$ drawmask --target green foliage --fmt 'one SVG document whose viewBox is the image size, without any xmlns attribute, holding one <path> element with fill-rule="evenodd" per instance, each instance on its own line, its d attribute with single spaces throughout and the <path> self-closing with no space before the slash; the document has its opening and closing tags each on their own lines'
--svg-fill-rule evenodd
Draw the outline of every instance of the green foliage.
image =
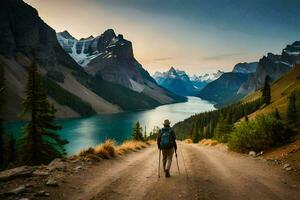
<svg viewBox="0 0 300 200">
<path fill-rule="evenodd" d="M 191 132 L 191 136 L 193 143 L 198 143 L 200 141 L 201 137 L 199 130 L 199 126 L 198 126 L 195 124 L 193 124 L 193 127 Z"/>
<path fill-rule="evenodd" d="M 224 117 L 222 114 L 221 115 L 215 129 L 214 135 L 215 139 L 216 139 L 221 142 L 227 142 L 228 138 L 228 136 L 232 130 L 233 126 L 233 125 L 229 123 L 229 119 Z"/>
<path fill-rule="evenodd" d="M 287 120 L 292 123 L 296 122 L 297 120 L 297 114 L 296 99 L 296 95 L 297 94 L 293 93 L 289 96 L 288 106 L 287 115 Z"/>
<path fill-rule="evenodd" d="M 49 79 L 45 78 L 43 78 L 43 85 L 48 95 L 52 98 L 58 103 L 62 105 L 65 105 L 69 107 L 75 111 L 82 116 L 87 116 L 96 114 L 96 113 L 93 109 L 90 104 L 84 101 L 78 97 L 73 94 L 69 92 L 53 81 Z"/>
<path fill-rule="evenodd" d="M 268 114 L 270 115 L 265 115 L 259 116 L 254 120 L 246 122 L 240 122 L 234 129 L 229 138 L 228 143 L 230 149 L 241 152 L 245 152 L 253 150 L 257 152 L 277 145 L 281 145 L 288 142 L 293 133 L 288 127 L 279 120 L 275 118 L 272 114 Z"/>
<path fill-rule="evenodd" d="M 92 91 L 106 100 L 116 105 L 120 106 L 123 110 L 127 111 L 147 109 L 151 109 L 161 104 L 159 102 L 149 97 L 142 93 L 139 93 L 115 83 L 109 82 L 104 80 L 99 77 L 93 77 L 86 74 L 79 73 L 75 73 L 77 80 L 88 88 L 90 88 Z"/>
<path fill-rule="evenodd" d="M 158 133 L 160 129 L 158 126 L 156 126 L 150 131 L 149 136 L 147 136 L 146 140 L 156 140 L 158 135 Z"/>
<path fill-rule="evenodd" d="M 273 114 L 274 116 L 277 120 L 281 120 L 281 117 L 277 108 L 276 108 Z"/>
<path fill-rule="evenodd" d="M 28 71 L 28 76 L 27 81 L 25 87 L 25 98 L 22 104 L 23 106 L 23 115 L 30 115 L 30 119 L 28 123 L 23 127 L 23 136 L 20 142 L 20 151 L 21 159 L 23 164 L 32 165 L 37 165 L 43 163 L 47 164 L 48 163 L 55 158 L 65 156 L 65 151 L 63 145 L 67 143 L 66 141 L 61 139 L 54 131 L 62 128 L 53 123 L 55 116 L 55 111 L 54 106 L 49 103 L 47 99 L 47 96 L 42 86 L 42 79 L 39 73 L 37 68 L 35 56 L 34 55 L 33 61 Z"/>
<path fill-rule="evenodd" d="M 211 138 L 216 136 L 221 140 L 225 140 L 226 142 L 226 137 L 223 138 L 224 134 L 220 132 L 228 132 L 231 126 L 230 124 L 234 124 L 236 122 L 241 118 L 254 112 L 259 109 L 262 104 L 264 103 L 262 99 L 259 99 L 252 102 L 246 103 L 238 103 L 227 106 L 213 111 L 197 114 L 185 120 L 174 125 L 174 131 L 177 133 L 178 139 L 182 139 L 191 138 L 191 134 L 194 124 L 199 131 L 201 140 L 203 138 Z M 218 124 L 218 130 L 215 130 Z"/>
<path fill-rule="evenodd" d="M 138 121 L 135 125 L 134 129 L 133 127 L 132 138 L 133 140 L 142 141 L 144 141 L 143 133 L 141 132 L 143 132 L 142 127 L 141 127 L 139 122 Z"/>
<path fill-rule="evenodd" d="M 262 96 L 266 105 L 269 105 L 271 102 L 271 87 L 269 83 L 270 82 L 270 78 L 268 74 L 265 78 L 265 81 L 264 86 L 262 90 Z"/>
</svg>

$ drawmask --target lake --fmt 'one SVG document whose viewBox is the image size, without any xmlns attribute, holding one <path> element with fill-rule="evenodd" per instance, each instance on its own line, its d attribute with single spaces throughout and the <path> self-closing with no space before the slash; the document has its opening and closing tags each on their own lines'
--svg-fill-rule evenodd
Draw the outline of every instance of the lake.
<svg viewBox="0 0 300 200">
<path fill-rule="evenodd" d="M 99 144 L 108 139 L 113 139 L 118 143 L 120 143 L 129 138 L 130 140 L 132 129 L 136 122 L 139 121 L 144 131 L 146 126 L 146 130 L 148 134 L 155 126 L 161 127 L 164 120 L 169 119 L 172 125 L 189 117 L 194 114 L 215 109 L 213 104 L 209 102 L 196 97 L 188 97 L 188 101 L 186 102 L 166 105 L 160 106 L 154 109 L 144 111 L 132 112 L 128 112 L 113 114 L 98 115 L 90 117 L 86 117 L 58 120 L 57 123 L 63 126 L 63 129 L 57 132 L 61 137 L 68 140 L 70 142 L 65 147 L 69 155 L 74 154 L 85 148 Z M 20 134 L 20 128 L 24 122 L 14 122 L 5 124 L 4 128 L 6 132 L 10 132 L 16 134 Z"/>
</svg>

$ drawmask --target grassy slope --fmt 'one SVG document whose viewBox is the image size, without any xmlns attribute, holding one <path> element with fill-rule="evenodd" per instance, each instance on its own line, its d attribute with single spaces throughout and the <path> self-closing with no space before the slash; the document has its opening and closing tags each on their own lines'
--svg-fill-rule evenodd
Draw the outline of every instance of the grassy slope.
<svg viewBox="0 0 300 200">
<path fill-rule="evenodd" d="M 287 116 L 286 115 L 288 100 L 289 95 L 293 92 L 297 92 L 296 93 L 299 99 L 300 93 L 300 64 L 298 64 L 286 74 L 272 84 L 271 89 L 271 96 L 272 94 L 271 104 L 260 109 L 249 116 L 250 118 L 254 118 L 256 116 L 261 114 L 265 114 L 269 113 L 273 111 L 277 108 L 279 111 L 280 115 L 283 119 Z M 261 91 L 256 91 L 243 99 L 243 102 L 249 102 L 259 98 L 261 95 Z"/>
</svg>

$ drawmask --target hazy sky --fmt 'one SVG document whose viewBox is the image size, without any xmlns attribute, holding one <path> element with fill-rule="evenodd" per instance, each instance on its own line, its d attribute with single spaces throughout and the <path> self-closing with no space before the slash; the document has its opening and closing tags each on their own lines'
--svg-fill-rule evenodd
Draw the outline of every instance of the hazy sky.
<svg viewBox="0 0 300 200">
<path fill-rule="evenodd" d="M 67 30 L 78 39 L 92 35 L 97 36 L 109 28 L 113 28 L 117 34 L 123 34 L 125 38 L 133 42 L 134 53 L 137 60 L 151 73 L 158 71 L 164 71 L 172 66 L 183 69 L 192 74 L 199 74 L 221 70 L 230 71 L 237 62 L 256 61 L 268 52 L 280 53 L 286 45 L 300 39 L 300 16 L 299 12 L 300 0 L 25 0 L 31 5 L 36 8 L 44 21 L 58 32 Z"/>
</svg>

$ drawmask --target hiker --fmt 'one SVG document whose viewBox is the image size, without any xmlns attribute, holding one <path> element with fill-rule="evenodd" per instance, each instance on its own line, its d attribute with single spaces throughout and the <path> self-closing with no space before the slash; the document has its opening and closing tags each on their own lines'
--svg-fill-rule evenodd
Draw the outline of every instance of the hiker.
<svg viewBox="0 0 300 200">
<path fill-rule="evenodd" d="M 173 130 L 170 126 L 170 121 L 167 119 L 165 119 L 163 125 L 164 127 L 159 131 L 157 139 L 158 148 L 162 151 L 163 159 L 163 166 L 165 174 L 166 177 L 170 177 L 170 169 L 172 161 L 172 158 L 175 150 L 176 153 L 177 147 L 176 140 L 176 136 Z"/>
</svg>

